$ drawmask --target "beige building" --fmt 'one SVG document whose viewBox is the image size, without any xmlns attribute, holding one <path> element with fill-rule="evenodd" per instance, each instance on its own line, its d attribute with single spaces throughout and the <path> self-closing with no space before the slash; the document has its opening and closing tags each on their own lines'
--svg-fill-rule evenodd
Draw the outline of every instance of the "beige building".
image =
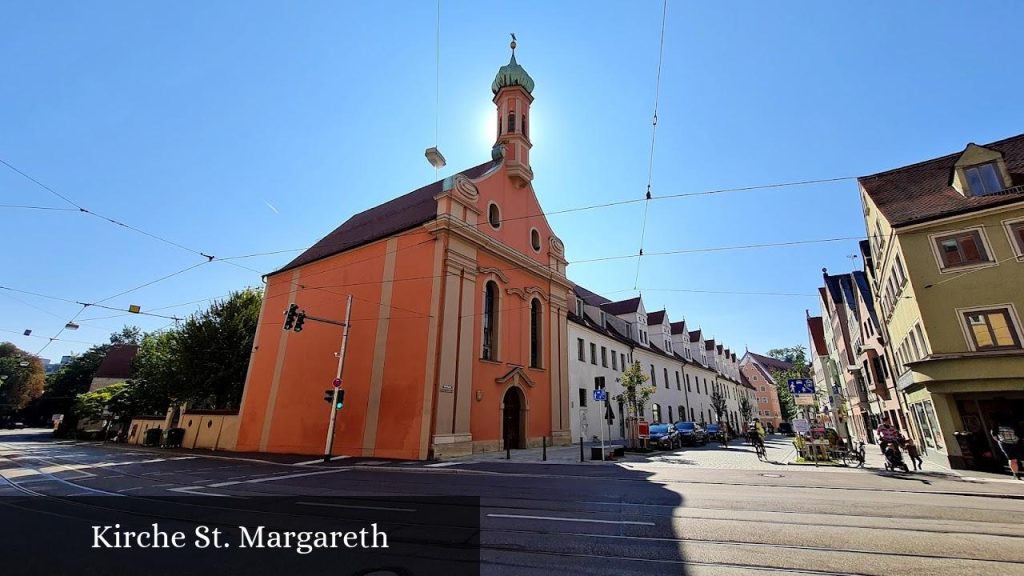
<svg viewBox="0 0 1024 576">
<path fill-rule="evenodd" d="M 870 261 L 866 263 L 869 281 L 884 329 L 899 391 L 905 395 L 911 427 L 930 459 L 960 469 L 1001 469 L 1004 464 L 988 432 L 996 425 L 1024 426 L 1024 328 L 1020 319 L 1024 308 L 1024 134 L 982 146 L 970 144 L 961 152 L 859 179 L 864 216 L 870 243 Z"/>
</svg>

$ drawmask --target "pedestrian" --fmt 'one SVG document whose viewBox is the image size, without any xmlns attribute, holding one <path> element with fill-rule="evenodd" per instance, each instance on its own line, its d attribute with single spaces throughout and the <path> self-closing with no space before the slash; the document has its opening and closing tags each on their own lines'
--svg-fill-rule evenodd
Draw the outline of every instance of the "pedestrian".
<svg viewBox="0 0 1024 576">
<path fill-rule="evenodd" d="M 883 455 L 888 444 L 898 442 L 900 435 L 899 430 L 892 426 L 888 417 L 885 417 L 881 425 L 878 427 L 876 432 L 879 440 L 879 445 Z"/>
<path fill-rule="evenodd" d="M 995 426 L 991 431 L 991 435 L 1009 463 L 1009 466 L 1015 479 L 1021 479 L 1020 472 L 1020 466 L 1022 455 L 1022 449 L 1020 443 L 1020 437 L 1015 428 L 1007 423 L 1002 425 Z"/>
<path fill-rule="evenodd" d="M 914 465 L 914 470 L 921 470 L 923 466 L 923 461 L 920 455 L 920 451 L 911 437 L 905 440 L 905 448 Z"/>
</svg>

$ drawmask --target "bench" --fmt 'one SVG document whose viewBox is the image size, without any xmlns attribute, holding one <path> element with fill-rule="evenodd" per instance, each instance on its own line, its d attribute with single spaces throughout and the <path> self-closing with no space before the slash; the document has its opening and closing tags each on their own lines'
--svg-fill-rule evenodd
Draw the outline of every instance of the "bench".
<svg viewBox="0 0 1024 576">
<path fill-rule="evenodd" d="M 620 445 L 606 444 L 603 449 L 603 455 L 601 446 L 591 446 L 591 460 L 607 460 L 624 456 L 625 451 L 624 446 Z"/>
</svg>

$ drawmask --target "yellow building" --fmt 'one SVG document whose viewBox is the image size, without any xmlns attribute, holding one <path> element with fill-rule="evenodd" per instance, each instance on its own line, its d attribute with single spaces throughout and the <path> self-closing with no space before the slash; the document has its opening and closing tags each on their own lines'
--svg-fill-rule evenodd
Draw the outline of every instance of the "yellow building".
<svg viewBox="0 0 1024 576">
<path fill-rule="evenodd" d="M 913 430 L 928 458 L 953 468 L 1000 469 L 1006 464 L 988 432 L 996 425 L 1024 426 L 1024 325 L 1021 320 L 1024 309 L 1024 134 L 983 146 L 969 144 L 962 152 L 858 179 L 871 249 L 866 266 L 898 379 L 897 386 L 906 399 Z"/>
</svg>

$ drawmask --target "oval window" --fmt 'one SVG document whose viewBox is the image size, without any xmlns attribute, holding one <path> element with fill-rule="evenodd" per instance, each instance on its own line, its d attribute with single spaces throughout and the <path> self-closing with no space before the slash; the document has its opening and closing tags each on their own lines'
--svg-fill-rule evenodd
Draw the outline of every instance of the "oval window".
<svg viewBox="0 0 1024 576">
<path fill-rule="evenodd" d="M 488 216 L 490 225 L 497 230 L 500 226 L 501 221 L 500 216 L 500 212 L 497 204 L 491 203 L 489 207 L 489 214 Z"/>
<path fill-rule="evenodd" d="M 531 244 L 534 250 L 538 252 L 542 251 L 541 250 L 541 244 L 540 235 L 537 229 L 531 229 Z"/>
</svg>

